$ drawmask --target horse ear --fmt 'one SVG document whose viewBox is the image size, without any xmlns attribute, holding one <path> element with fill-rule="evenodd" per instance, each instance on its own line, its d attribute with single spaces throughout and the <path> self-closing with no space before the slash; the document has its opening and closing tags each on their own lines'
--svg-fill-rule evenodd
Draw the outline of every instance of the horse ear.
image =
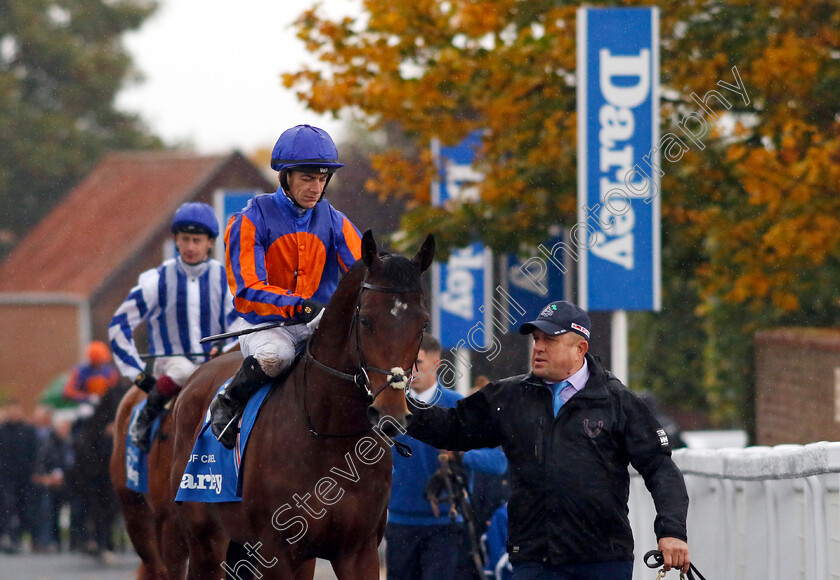
<svg viewBox="0 0 840 580">
<path fill-rule="evenodd" d="M 373 263 L 379 259 L 376 243 L 371 230 L 367 230 L 362 237 L 361 249 L 362 259 L 369 270 Z"/>
<path fill-rule="evenodd" d="M 433 235 L 429 233 L 421 248 L 412 260 L 412 263 L 419 267 L 420 272 L 425 272 L 432 263 L 435 251 L 435 240 Z"/>
</svg>

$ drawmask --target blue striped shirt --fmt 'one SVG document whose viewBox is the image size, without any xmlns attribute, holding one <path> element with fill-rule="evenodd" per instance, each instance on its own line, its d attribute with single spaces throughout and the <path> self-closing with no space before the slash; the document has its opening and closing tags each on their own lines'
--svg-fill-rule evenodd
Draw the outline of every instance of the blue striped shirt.
<svg viewBox="0 0 840 580">
<path fill-rule="evenodd" d="M 196 265 L 187 265 L 179 257 L 165 261 L 160 267 L 143 272 L 125 300 L 115 313 L 109 325 L 110 345 L 117 365 L 123 375 L 133 380 L 146 366 L 140 358 L 133 336 L 135 328 L 144 320 L 148 326 L 149 353 L 155 355 L 174 355 L 209 351 L 213 345 L 209 343 L 199 344 L 200 338 L 228 331 L 230 326 L 237 317 L 228 285 L 224 266 L 213 258 Z"/>
</svg>

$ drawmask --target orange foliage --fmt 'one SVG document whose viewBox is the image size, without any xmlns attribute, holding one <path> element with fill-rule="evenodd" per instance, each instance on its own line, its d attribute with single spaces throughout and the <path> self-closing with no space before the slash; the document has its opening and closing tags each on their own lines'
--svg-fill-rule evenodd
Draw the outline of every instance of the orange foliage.
<svg viewBox="0 0 840 580">
<path fill-rule="evenodd" d="M 351 108 L 364 114 L 371 130 L 397 123 L 422 152 L 434 137 L 452 145 L 477 128 L 484 131 L 482 201 L 474 207 L 427 209 L 434 168 L 429 154 L 410 156 L 391 150 L 372 159 L 378 174 L 367 186 L 377 194 L 410 197 L 416 210 L 404 223 L 410 234 L 433 231 L 446 243 L 462 243 L 465 236 L 480 238 L 498 250 L 508 250 L 544 238 L 553 224 L 572 225 L 576 217 L 575 16 L 579 2 L 558 3 L 545 0 L 363 0 L 364 18 L 333 21 L 310 9 L 297 22 L 298 35 L 325 66 L 285 74 L 283 80 L 313 110 L 337 113 Z M 668 97 L 662 104 L 663 132 L 676 131 L 675 122 L 684 114 L 699 110 L 689 95 L 721 90 L 732 109 L 715 106 L 724 120 L 711 121 L 706 150 L 691 149 L 679 162 L 663 166 L 663 227 L 672 242 L 694 257 L 694 275 L 703 299 L 717 298 L 782 312 L 798 308 L 813 285 L 801 282 L 803 274 L 821 266 L 840 251 L 840 195 L 840 129 L 835 104 L 840 85 L 836 54 L 840 46 L 840 4 L 826 0 L 706 0 L 691 3 L 653 2 L 660 6 L 662 85 Z M 734 83 L 732 67 L 737 67 L 749 96 L 749 104 L 717 82 Z M 650 1 L 627 1 L 619 5 L 650 5 Z"/>
</svg>

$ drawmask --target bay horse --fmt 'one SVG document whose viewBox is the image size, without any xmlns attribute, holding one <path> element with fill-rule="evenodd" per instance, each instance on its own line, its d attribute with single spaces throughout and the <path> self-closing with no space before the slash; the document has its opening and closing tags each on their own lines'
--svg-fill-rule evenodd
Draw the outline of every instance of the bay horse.
<svg viewBox="0 0 840 580">
<path fill-rule="evenodd" d="M 361 258 L 341 279 L 308 346 L 306 354 L 284 382 L 272 389 L 257 417 L 240 468 L 243 478 L 241 502 L 213 503 L 181 502 L 179 511 L 189 543 L 189 578 L 239 577 L 244 570 L 260 578 L 312 578 L 315 557 L 329 560 L 338 579 L 379 579 L 378 546 L 383 536 L 390 491 L 392 463 L 390 449 L 393 437 L 405 430 L 410 418 L 404 391 L 429 319 L 420 277 L 433 261 L 435 239 L 429 235 L 414 259 L 379 253 L 370 230 L 362 237 Z M 217 360 L 202 365 L 190 379 L 173 408 L 175 427 L 175 453 L 170 485 L 174 493 L 178 489 L 209 404 L 234 369 Z M 232 562 L 228 548 L 238 546 L 243 560 Z"/>
<path fill-rule="evenodd" d="M 117 410 L 114 428 L 114 444 L 110 461 L 110 479 L 123 514 L 127 533 L 141 561 L 137 574 L 138 580 L 181 580 L 186 576 L 187 545 L 180 528 L 180 524 L 174 511 L 174 498 L 169 485 L 173 449 L 171 413 L 164 413 L 157 431 L 148 458 L 148 494 L 140 493 L 128 487 L 126 469 L 126 440 L 133 408 L 147 396 L 141 389 L 133 385 L 122 399 Z M 241 365 L 242 355 L 237 352 L 226 356 L 237 358 Z"/>
</svg>

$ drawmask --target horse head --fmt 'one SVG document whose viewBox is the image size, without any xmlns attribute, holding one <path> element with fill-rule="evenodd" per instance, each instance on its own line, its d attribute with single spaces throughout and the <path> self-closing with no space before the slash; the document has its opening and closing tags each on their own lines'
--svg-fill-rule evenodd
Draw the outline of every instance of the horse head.
<svg viewBox="0 0 840 580">
<path fill-rule="evenodd" d="M 412 368 L 417 358 L 423 333 L 428 327 L 430 316 L 426 307 L 421 282 L 421 274 L 432 264 L 435 244 L 433 236 L 429 235 L 415 257 L 410 260 L 398 255 L 379 256 L 373 235 L 368 230 L 362 239 L 362 260 L 367 268 L 358 310 L 359 348 L 369 366 L 387 370 L 387 374 L 378 372 L 382 386 L 375 386 L 372 402 L 367 411 L 368 418 L 373 425 L 379 425 L 387 435 L 396 435 L 396 427 L 389 422 L 394 419 L 404 430 L 410 419 L 405 397 Z"/>
<path fill-rule="evenodd" d="M 372 232 L 367 231 L 362 238 L 361 259 L 342 279 L 325 312 L 324 317 L 313 339 L 313 360 L 323 370 L 352 382 L 365 394 L 367 417 L 371 424 L 380 428 L 386 435 L 394 436 L 406 428 L 411 416 L 406 403 L 405 393 L 418 352 L 423 331 L 428 327 L 430 317 L 425 302 L 420 275 L 432 264 L 435 244 L 433 236 L 429 235 L 413 260 L 394 254 L 379 254 Z M 338 358 L 331 351 L 344 350 Z"/>
</svg>

